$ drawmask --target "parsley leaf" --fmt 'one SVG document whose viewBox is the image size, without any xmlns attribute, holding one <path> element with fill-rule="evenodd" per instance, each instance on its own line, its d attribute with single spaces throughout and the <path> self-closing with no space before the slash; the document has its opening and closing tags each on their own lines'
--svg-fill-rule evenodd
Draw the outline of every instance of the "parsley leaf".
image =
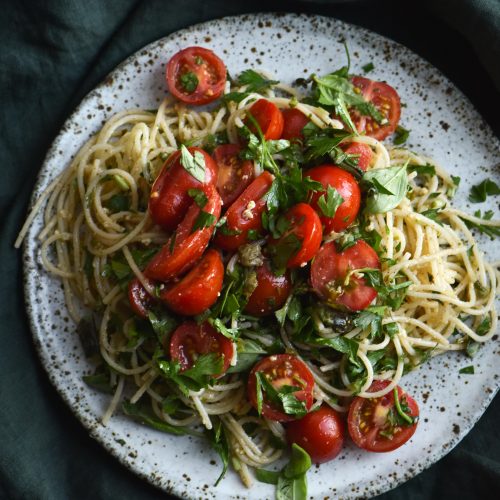
<svg viewBox="0 0 500 500">
<path fill-rule="evenodd" d="M 474 367 L 473 365 L 469 365 L 471 366 L 464 367 L 459 370 L 459 373 L 462 374 L 474 374 Z"/>
<path fill-rule="evenodd" d="M 371 72 L 374 68 L 374 64 L 371 62 L 370 62 L 362 66 L 362 71 L 363 69 L 364 73 L 368 73 Z"/>
<path fill-rule="evenodd" d="M 194 188 L 188 189 L 188 194 L 193 200 L 200 209 L 204 208 L 208 201 L 208 198 L 204 191 L 200 189 Z"/>
<path fill-rule="evenodd" d="M 217 419 L 212 429 L 206 431 L 206 435 L 208 435 L 209 440 L 212 447 L 219 455 L 222 461 L 223 465 L 222 471 L 214 485 L 216 487 L 225 475 L 227 471 L 229 462 L 229 445 L 225 429 L 220 420 L 221 419 Z"/>
<path fill-rule="evenodd" d="M 481 224 L 464 218 L 463 219 L 462 219 L 469 229 L 475 228 L 481 233 L 488 235 L 492 240 L 496 237 L 500 236 L 500 227 Z M 474 212 L 474 216 L 486 220 L 491 220 L 493 216 L 493 212 L 490 210 L 486 211 L 483 216 L 479 210 Z"/>
<path fill-rule="evenodd" d="M 216 221 L 216 217 L 212 214 L 201 210 L 195 221 L 192 227 L 191 231 L 192 233 L 199 229 L 203 229 L 212 226 Z"/>
<path fill-rule="evenodd" d="M 340 205 L 344 202 L 343 198 L 337 190 L 337 189 L 330 185 L 328 185 L 326 194 L 321 195 L 317 202 L 318 206 L 326 217 L 334 217 L 336 212 Z"/>
<path fill-rule="evenodd" d="M 398 125 L 396 129 L 396 135 L 393 141 L 395 145 L 400 145 L 405 143 L 408 139 L 410 132 L 410 130 L 408 130 Z"/>
<path fill-rule="evenodd" d="M 183 74 L 182 74 L 180 78 L 180 82 L 184 90 L 189 94 L 194 92 L 198 86 L 199 82 L 198 78 L 195 73 L 191 72 L 187 72 Z"/>
<path fill-rule="evenodd" d="M 488 195 L 496 195 L 500 194 L 500 187 L 493 181 L 489 179 L 485 179 L 485 180 L 478 184 L 471 187 L 470 191 L 469 200 L 473 203 L 478 203 L 486 201 Z"/>
<path fill-rule="evenodd" d="M 189 151 L 184 145 L 181 145 L 181 155 L 180 162 L 183 167 L 188 172 L 198 181 L 203 183 L 205 180 L 205 173 L 206 167 L 205 160 L 203 154 L 199 151 L 195 151 L 193 155 Z"/>
</svg>

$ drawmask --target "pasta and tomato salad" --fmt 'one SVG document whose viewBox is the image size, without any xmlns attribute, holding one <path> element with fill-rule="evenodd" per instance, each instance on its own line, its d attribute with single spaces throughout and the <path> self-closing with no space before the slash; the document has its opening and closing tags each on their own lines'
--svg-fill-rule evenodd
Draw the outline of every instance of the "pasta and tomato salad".
<svg viewBox="0 0 500 500">
<path fill-rule="evenodd" d="M 157 110 L 132 109 L 114 114 L 86 144 L 37 201 L 17 241 L 18 246 L 37 212 L 43 211 L 44 227 L 39 236 L 44 269 L 62 281 L 68 311 L 75 322 L 85 353 L 96 367 L 84 380 L 88 385 L 111 394 L 103 425 L 118 411 L 166 433 L 204 435 L 223 459 L 222 477 L 230 464 L 248 487 L 255 479 L 276 484 L 282 498 L 292 489 L 306 497 L 306 472 L 310 465 L 335 459 L 348 439 L 369 452 L 387 452 L 402 446 L 415 433 L 419 416 L 418 404 L 401 386 L 404 374 L 434 356 L 450 351 L 461 351 L 470 357 L 495 334 L 497 323 L 495 304 L 498 272 L 485 260 L 472 232 L 498 236 L 500 223 L 487 216 L 469 215 L 450 204 L 460 182 L 432 160 L 402 147 L 408 131 L 399 125 L 401 106 L 398 93 L 389 84 L 351 75 L 348 65 L 325 76 L 312 75 L 290 87 L 253 68 L 231 79 L 222 60 L 207 48 L 189 47 L 175 54 L 166 65 L 168 93 Z M 272 470 L 271 464 L 289 452 L 290 460 L 282 470 Z"/>
</svg>

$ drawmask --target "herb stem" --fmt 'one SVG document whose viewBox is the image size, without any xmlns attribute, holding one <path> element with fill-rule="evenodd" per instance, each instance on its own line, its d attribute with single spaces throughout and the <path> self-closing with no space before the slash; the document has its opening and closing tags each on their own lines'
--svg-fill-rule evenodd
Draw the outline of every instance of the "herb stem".
<svg viewBox="0 0 500 500">
<path fill-rule="evenodd" d="M 393 391 L 394 391 L 394 400 L 396 409 L 401 418 L 403 418 L 409 425 L 413 425 L 414 423 L 414 418 L 410 415 L 409 415 L 402 410 L 399 399 L 398 390 L 396 386 Z"/>
</svg>

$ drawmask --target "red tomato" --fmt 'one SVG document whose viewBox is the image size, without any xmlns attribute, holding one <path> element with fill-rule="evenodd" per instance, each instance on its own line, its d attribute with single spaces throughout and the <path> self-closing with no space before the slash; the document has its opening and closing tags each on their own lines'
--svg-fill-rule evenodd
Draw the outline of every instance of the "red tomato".
<svg viewBox="0 0 500 500">
<path fill-rule="evenodd" d="M 288 259 L 286 263 L 286 268 L 300 267 L 312 259 L 320 247 L 323 233 L 320 218 L 310 205 L 303 203 L 299 203 L 287 211 L 284 216 L 290 223 L 289 229 L 278 239 L 271 239 L 269 251 L 274 257 L 275 262 L 280 255 L 289 255 Z"/>
<path fill-rule="evenodd" d="M 215 219 L 210 226 L 191 231 L 202 210 L 193 201 L 183 220 L 169 240 L 148 264 L 144 272 L 148 278 L 160 281 L 168 281 L 181 275 L 195 265 L 196 261 L 202 256 L 212 235 L 221 210 L 221 199 L 214 186 L 209 185 L 202 187 L 208 198 L 207 204 L 203 207 L 203 212 L 213 215 Z"/>
<path fill-rule="evenodd" d="M 261 216 L 266 207 L 266 201 L 264 197 L 270 188 L 274 178 L 269 172 L 265 171 L 250 184 L 234 203 L 230 206 L 225 215 L 226 219 L 226 223 L 223 228 L 217 231 L 214 241 L 216 245 L 225 250 L 232 251 L 236 250 L 242 245 L 248 242 L 248 232 L 251 230 L 260 231 L 262 228 L 262 223 Z M 224 234 L 224 229 L 229 233 L 231 234 Z"/>
<path fill-rule="evenodd" d="M 254 166 L 252 161 L 248 160 L 241 160 L 238 156 L 242 148 L 236 144 L 226 144 L 217 147 L 213 152 L 213 157 L 217 165 L 218 170 L 217 183 L 217 188 L 225 208 L 229 207 L 241 194 L 252 181 L 254 177 Z"/>
<path fill-rule="evenodd" d="M 149 310 L 152 308 L 155 302 L 155 298 L 150 295 L 139 280 L 138 278 L 134 278 L 129 282 L 128 289 L 128 294 L 129 302 L 133 311 L 138 315 L 147 319 Z M 152 286 L 154 284 L 151 282 Z"/>
<path fill-rule="evenodd" d="M 167 83 L 170 93 L 179 100 L 188 104 L 198 105 L 210 103 L 219 97 L 223 91 L 225 86 L 227 70 L 221 59 L 210 50 L 200 47 L 190 47 L 176 53 L 169 61 L 166 68 L 166 75 Z"/>
<path fill-rule="evenodd" d="M 313 401 L 314 378 L 307 365 L 294 355 L 286 354 L 278 354 L 264 358 L 254 366 L 249 376 L 248 383 L 248 393 L 252 406 L 257 409 L 256 380 L 256 373 L 259 372 L 265 375 L 267 379 L 275 389 L 279 390 L 279 388 L 286 385 L 298 387 L 301 389 L 293 393 L 298 400 L 304 402 L 307 409 L 311 408 Z M 282 422 L 286 422 L 295 420 L 294 416 L 286 414 L 282 410 L 277 408 L 266 399 L 265 391 L 263 391 L 262 415 L 269 419 Z"/>
<path fill-rule="evenodd" d="M 306 414 L 303 418 L 291 422 L 286 425 L 286 433 L 289 444 L 295 443 L 301 447 L 310 455 L 311 459 L 314 463 L 323 463 L 334 459 L 340 452 L 343 446 L 345 429 L 344 423 L 338 412 L 326 405 L 323 405 L 317 410 Z"/>
<path fill-rule="evenodd" d="M 399 95 L 393 87 L 384 82 L 378 82 L 360 76 L 356 76 L 351 79 L 353 84 L 362 93 L 365 100 L 370 101 L 387 120 L 387 124 L 379 124 L 372 118 L 368 116 L 361 116 L 356 110 L 350 110 L 351 116 L 359 133 L 365 132 L 369 136 L 373 137 L 378 140 L 382 140 L 394 132 L 399 122 L 401 111 L 401 107 Z"/>
<path fill-rule="evenodd" d="M 304 138 L 302 130 L 310 121 L 308 117 L 302 112 L 295 108 L 291 108 L 287 109 L 283 109 L 282 113 L 284 120 L 284 124 L 283 131 L 280 138 L 292 141 L 293 140 L 303 140 Z"/>
<path fill-rule="evenodd" d="M 414 399 L 397 386 L 398 398 L 404 412 L 413 417 L 414 423 L 405 422 L 398 414 L 395 406 L 394 389 L 382 397 L 374 398 L 355 397 L 351 404 L 348 416 L 348 427 L 349 433 L 355 444 L 359 447 L 371 452 L 389 452 L 401 446 L 410 439 L 416 430 L 419 413 L 419 408 Z M 377 392 L 386 387 L 391 382 L 387 381 L 375 381 L 370 387 L 369 392 Z"/>
<path fill-rule="evenodd" d="M 216 301 L 222 288 L 224 275 L 224 266 L 220 255 L 218 251 L 210 249 L 206 253 L 195 267 L 179 282 L 161 292 L 160 297 L 168 306 L 170 309 L 179 314 L 190 316 L 200 314 L 213 305 Z"/>
<path fill-rule="evenodd" d="M 318 213 L 325 228 L 325 234 L 333 231 L 340 232 L 347 228 L 355 219 L 359 211 L 361 200 L 361 194 L 359 186 L 353 176 L 346 171 L 333 165 L 322 165 L 313 168 L 306 172 L 306 176 L 314 180 L 319 182 L 324 186 L 325 190 L 317 191 L 312 193 L 311 201 L 311 205 Z M 321 196 L 327 196 L 326 190 L 329 186 L 335 188 L 344 200 L 336 211 L 334 217 L 326 217 L 318 205 L 318 201 Z"/>
<path fill-rule="evenodd" d="M 364 278 L 352 274 L 349 278 L 349 284 L 345 286 L 345 279 L 349 271 L 365 268 L 380 268 L 380 262 L 377 253 L 364 240 L 358 240 L 354 245 L 339 253 L 334 242 L 325 243 L 318 252 L 311 266 L 311 284 L 318 295 L 332 304 L 343 306 L 352 311 L 359 311 L 365 309 L 378 295 L 375 289 L 367 285 Z"/>
<path fill-rule="evenodd" d="M 188 321 L 181 324 L 173 333 L 170 342 L 170 355 L 173 360 L 179 361 L 182 371 L 186 370 L 194 365 L 198 357 L 204 354 L 217 353 L 223 356 L 223 364 L 222 371 L 213 375 L 221 375 L 226 372 L 230 365 L 234 352 L 234 345 L 230 340 L 215 330 L 210 324 L 206 323 L 199 325 L 192 321 Z"/>
<path fill-rule="evenodd" d="M 265 99 L 258 99 L 250 108 L 248 112 L 254 119 L 257 123 L 266 141 L 267 140 L 275 140 L 280 138 L 283 131 L 284 121 L 282 113 L 275 104 Z M 256 133 L 255 127 L 251 120 L 247 118 L 246 123 L 252 132 Z"/>
<path fill-rule="evenodd" d="M 202 183 L 192 176 L 180 163 L 181 151 L 174 152 L 166 161 L 159 175 L 153 184 L 149 201 L 149 210 L 153 221 L 168 231 L 174 230 L 185 215 L 189 207 L 192 203 L 192 199 L 188 194 L 188 190 L 192 188 L 200 189 L 204 186 L 210 184 L 215 184 L 217 173 L 217 167 L 210 155 L 201 149 L 196 147 L 189 147 L 188 150 L 192 155 L 198 152 L 202 154 L 205 161 L 205 182 Z"/>
<path fill-rule="evenodd" d="M 266 262 L 256 269 L 257 279 L 258 284 L 250 296 L 244 310 L 251 315 L 256 316 L 264 316 L 282 307 L 286 301 L 291 291 L 292 287 L 289 272 L 277 277 L 271 270 L 268 262 Z"/>
<path fill-rule="evenodd" d="M 367 144 L 355 142 L 352 142 L 341 147 L 345 153 L 358 156 L 358 167 L 364 171 L 366 171 L 370 165 L 373 157 L 373 152 L 371 148 Z"/>
</svg>

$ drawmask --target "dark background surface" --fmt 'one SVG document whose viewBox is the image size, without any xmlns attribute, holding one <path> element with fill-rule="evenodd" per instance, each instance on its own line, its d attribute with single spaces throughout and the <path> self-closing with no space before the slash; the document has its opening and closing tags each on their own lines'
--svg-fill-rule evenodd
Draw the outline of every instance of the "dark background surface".
<svg viewBox="0 0 500 500">
<path fill-rule="evenodd" d="M 159 499 L 167 496 L 130 472 L 91 439 L 51 385 L 34 349 L 24 307 L 21 252 L 14 250 L 13 243 L 23 220 L 31 191 L 47 150 L 66 118 L 85 95 L 122 60 L 149 42 L 192 24 L 229 15 L 269 11 L 306 12 L 331 16 L 372 30 L 400 42 L 428 60 L 453 81 L 472 102 L 496 133 L 500 136 L 498 62 L 500 9 L 498 0 L 457 0 L 411 3 L 383 0 L 340 2 L 309 2 L 265 0 L 149 1 L 50 0 L 42 2 L 3 0 L 0 4 L 0 261 L 0 340 L 0 499 Z M 426 471 L 380 498 L 384 500 L 405 499 L 476 499 L 496 496 L 500 491 L 500 401 L 497 397 L 471 432 L 450 454 Z"/>
</svg>

